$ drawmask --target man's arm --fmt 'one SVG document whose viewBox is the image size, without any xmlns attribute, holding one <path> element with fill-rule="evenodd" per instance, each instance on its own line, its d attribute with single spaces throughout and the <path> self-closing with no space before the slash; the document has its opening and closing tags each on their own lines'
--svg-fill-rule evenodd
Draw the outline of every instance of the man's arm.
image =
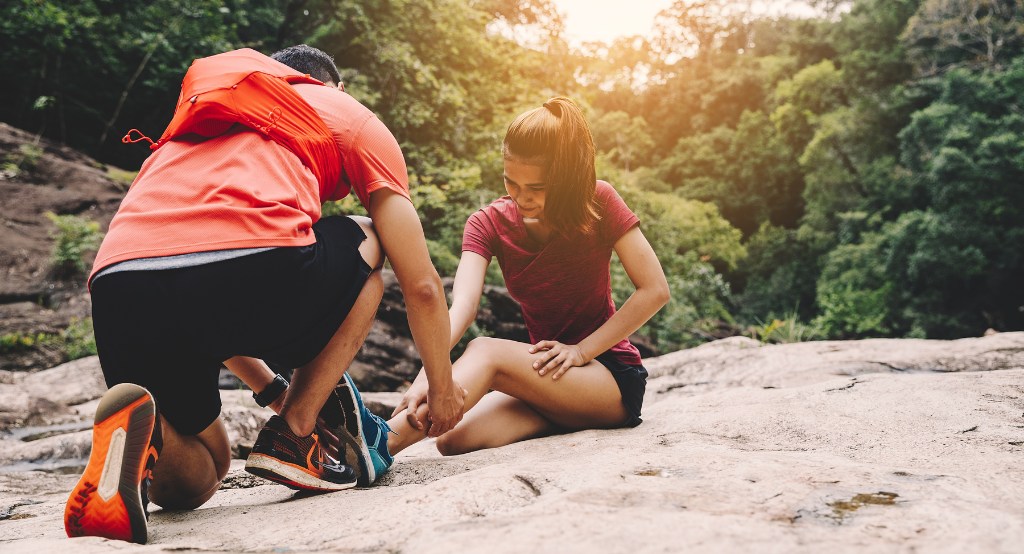
<svg viewBox="0 0 1024 554">
<path fill-rule="evenodd" d="M 428 384 L 428 405 L 431 423 L 429 436 L 439 436 L 451 429 L 461 420 L 463 414 L 464 390 L 453 381 L 449 350 L 450 340 L 450 323 L 445 295 L 441 280 L 430 260 L 422 227 L 414 207 L 410 201 L 390 189 L 382 188 L 371 193 L 368 210 L 386 255 L 390 261 L 404 295 L 411 332 L 424 366 Z"/>
</svg>

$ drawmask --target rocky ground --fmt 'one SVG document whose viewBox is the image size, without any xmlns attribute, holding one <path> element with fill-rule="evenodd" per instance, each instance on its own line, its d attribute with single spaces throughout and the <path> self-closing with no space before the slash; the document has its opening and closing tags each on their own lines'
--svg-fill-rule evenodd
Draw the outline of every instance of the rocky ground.
<svg viewBox="0 0 1024 554">
<path fill-rule="evenodd" d="M 88 452 L 88 421 L 102 387 L 94 358 L 35 373 L 0 372 L 0 420 L 6 428 L 0 447 L 0 547 L 3 552 L 216 551 L 243 552 L 664 552 L 1021 552 L 1024 530 L 1024 332 L 953 341 L 879 340 L 768 345 L 737 337 L 647 360 L 651 374 L 641 427 L 627 430 L 595 430 L 545 438 L 444 459 L 426 442 L 402 453 L 392 471 L 375 487 L 316 496 L 303 495 L 245 474 L 237 461 L 223 487 L 207 506 L 192 512 L 153 511 L 149 545 L 141 546 L 94 538 L 66 539 L 61 525 L 64 501 L 77 476 L 71 473 Z M 269 412 L 255 407 L 243 391 L 222 391 L 235 448 L 242 451 Z M 50 422 L 20 415 L 33 412 L 59 414 Z M 382 410 L 395 399 L 386 395 L 374 399 Z M 24 470 L 44 465 L 53 471 Z"/>
</svg>

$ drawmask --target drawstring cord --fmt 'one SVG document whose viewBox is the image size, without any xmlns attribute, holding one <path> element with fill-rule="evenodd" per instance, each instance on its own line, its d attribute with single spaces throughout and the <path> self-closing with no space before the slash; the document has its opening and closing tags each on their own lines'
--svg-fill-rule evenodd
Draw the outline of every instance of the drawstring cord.
<svg viewBox="0 0 1024 554">
<path fill-rule="evenodd" d="M 155 145 L 154 141 L 145 135 L 137 129 L 133 128 L 121 139 L 122 143 L 127 144 L 133 144 L 144 140 L 149 142 L 152 149 Z M 137 133 L 139 136 L 139 138 L 133 138 L 131 133 Z"/>
</svg>

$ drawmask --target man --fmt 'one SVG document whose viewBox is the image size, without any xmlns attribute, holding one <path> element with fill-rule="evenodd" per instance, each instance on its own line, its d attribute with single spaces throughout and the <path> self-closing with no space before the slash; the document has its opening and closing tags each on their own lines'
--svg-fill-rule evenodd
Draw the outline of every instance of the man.
<svg viewBox="0 0 1024 554">
<path fill-rule="evenodd" d="M 274 54 L 275 61 L 248 49 L 197 60 L 186 76 L 174 119 L 126 195 L 99 250 L 90 280 L 97 349 L 109 389 L 97 408 L 90 462 L 66 504 L 65 526 L 69 536 L 93 535 L 145 543 L 147 499 L 169 509 L 195 509 L 213 496 L 230 465 L 230 448 L 221 418 L 217 376 L 223 362 L 277 412 L 261 432 L 246 469 L 294 488 L 327 491 L 369 482 L 387 469 L 386 424 L 368 414 L 348 380 L 340 389 L 360 451 L 359 468 L 348 467 L 329 456 L 316 425 L 318 414 L 334 391 L 369 331 L 384 288 L 379 272 L 386 251 L 405 296 L 412 334 L 429 377 L 432 433 L 438 437 L 461 420 L 464 391 L 451 378 L 446 300 L 440 279 L 430 262 L 422 227 L 409 199 L 405 161 L 393 136 L 371 112 L 344 92 L 334 60 L 320 50 L 300 45 Z M 352 189 L 370 214 L 370 218 L 320 217 L 320 204 L 346 196 Z M 269 368 L 267 361 L 296 369 L 288 390 Z"/>
</svg>

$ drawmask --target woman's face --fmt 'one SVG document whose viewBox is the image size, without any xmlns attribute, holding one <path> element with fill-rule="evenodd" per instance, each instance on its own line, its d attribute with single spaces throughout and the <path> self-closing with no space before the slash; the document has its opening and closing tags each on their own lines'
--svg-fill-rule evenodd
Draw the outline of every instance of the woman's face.
<svg viewBox="0 0 1024 554">
<path fill-rule="evenodd" d="M 516 203 L 523 218 L 534 219 L 543 219 L 546 188 L 544 170 L 542 166 L 526 164 L 516 160 L 504 159 L 504 183 L 507 193 Z"/>
</svg>

